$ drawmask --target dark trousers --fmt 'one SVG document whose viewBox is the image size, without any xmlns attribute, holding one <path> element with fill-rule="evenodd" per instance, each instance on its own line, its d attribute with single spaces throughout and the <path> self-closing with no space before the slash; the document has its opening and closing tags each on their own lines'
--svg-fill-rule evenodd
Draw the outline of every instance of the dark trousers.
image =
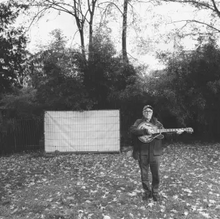
<svg viewBox="0 0 220 219">
<path fill-rule="evenodd" d="M 160 156 L 154 156 L 150 158 L 148 155 L 140 155 L 139 160 L 139 165 L 141 173 L 141 179 L 143 188 L 145 192 L 149 194 L 152 192 L 152 194 L 157 194 L 158 192 L 160 179 L 159 178 L 159 168 L 160 162 L 159 164 Z M 151 186 L 150 188 L 149 175 L 149 170 L 151 171 L 152 177 L 152 181 Z"/>
</svg>

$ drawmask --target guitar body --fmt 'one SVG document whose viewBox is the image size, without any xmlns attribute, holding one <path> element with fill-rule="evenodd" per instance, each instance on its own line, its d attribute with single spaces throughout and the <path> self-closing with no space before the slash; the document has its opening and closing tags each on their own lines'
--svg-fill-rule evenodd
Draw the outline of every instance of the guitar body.
<svg viewBox="0 0 220 219">
<path fill-rule="evenodd" d="M 141 142 L 145 143 L 149 143 L 155 139 L 159 139 L 160 140 L 164 138 L 164 137 L 165 136 L 160 133 L 155 133 L 157 134 L 149 135 L 139 136 L 138 138 Z M 156 132 L 158 129 L 159 128 L 151 123 L 147 122 L 143 122 L 139 124 L 138 129 L 146 129 L 152 132 Z"/>
<path fill-rule="evenodd" d="M 152 134 L 140 136 L 138 138 L 141 142 L 145 143 L 149 143 L 155 139 L 163 139 L 164 137 L 165 136 L 161 134 L 164 133 L 168 132 L 170 133 L 175 132 L 180 129 L 189 133 L 192 133 L 193 131 L 193 129 L 191 128 L 184 128 L 168 129 L 160 129 L 156 126 L 151 123 L 147 122 L 143 122 L 139 124 L 138 129 L 146 129 L 151 133 L 155 133 L 153 134 Z"/>
</svg>

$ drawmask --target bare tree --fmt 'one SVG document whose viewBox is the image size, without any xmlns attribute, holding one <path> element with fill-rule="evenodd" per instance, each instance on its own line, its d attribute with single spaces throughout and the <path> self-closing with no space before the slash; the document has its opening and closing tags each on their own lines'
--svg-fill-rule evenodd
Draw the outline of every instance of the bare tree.
<svg viewBox="0 0 220 219">
<path fill-rule="evenodd" d="M 124 63 L 128 63 L 129 59 L 128 61 L 127 46 L 127 30 L 128 26 L 127 22 L 128 16 L 128 7 L 131 0 L 123 0 L 123 5 L 120 5 L 118 1 L 113 0 L 104 2 L 103 3 L 107 4 L 105 8 L 107 9 L 105 11 L 104 9 L 104 14 L 108 9 L 108 8 L 112 6 L 116 8 L 116 9 L 122 17 L 122 29 L 121 40 L 122 55 L 123 61 Z"/>
<path fill-rule="evenodd" d="M 164 2 L 171 2 L 184 4 L 188 4 L 194 7 L 200 11 L 200 12 L 203 11 L 209 12 L 210 17 L 205 16 L 205 20 L 197 19 L 198 18 L 192 19 L 180 20 L 176 22 L 183 22 L 185 23 L 184 27 L 185 26 L 193 23 L 206 26 L 207 27 L 216 33 L 220 33 L 220 26 L 218 25 L 220 20 L 220 1 L 216 0 L 161 0 Z"/>
<path fill-rule="evenodd" d="M 78 31 L 80 36 L 81 50 L 84 58 L 86 59 L 85 38 L 85 26 L 88 25 L 89 27 L 89 44 L 93 43 L 92 42 L 93 28 L 93 23 L 96 6 L 98 0 L 72 0 L 72 2 L 64 0 L 30 0 L 23 3 L 31 7 L 29 8 L 34 7 L 38 8 L 37 12 L 34 17 L 32 21 L 33 23 L 36 19 L 37 20 L 43 16 L 46 12 L 52 9 L 53 10 L 66 13 L 74 17 Z"/>
</svg>

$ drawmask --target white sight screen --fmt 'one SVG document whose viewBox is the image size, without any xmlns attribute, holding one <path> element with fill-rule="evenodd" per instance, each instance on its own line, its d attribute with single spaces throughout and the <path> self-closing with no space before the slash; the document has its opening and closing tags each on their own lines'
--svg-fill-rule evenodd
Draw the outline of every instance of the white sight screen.
<svg viewBox="0 0 220 219">
<path fill-rule="evenodd" d="M 102 110 L 98 111 L 85 111 L 81 112 L 75 111 L 49 111 L 45 112 L 44 122 L 45 140 L 45 152 L 52 152 L 56 151 L 65 152 L 116 152 L 120 150 L 120 125 L 119 110 Z"/>
</svg>

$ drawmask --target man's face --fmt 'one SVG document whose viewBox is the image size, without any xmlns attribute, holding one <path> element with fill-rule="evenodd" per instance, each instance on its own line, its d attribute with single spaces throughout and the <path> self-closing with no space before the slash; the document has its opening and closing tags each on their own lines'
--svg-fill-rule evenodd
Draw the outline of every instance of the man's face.
<svg viewBox="0 0 220 219">
<path fill-rule="evenodd" d="M 153 114 L 153 110 L 152 110 L 148 108 L 149 109 L 145 109 L 143 112 L 143 115 L 147 121 L 151 121 L 149 120 L 151 119 Z"/>
</svg>

